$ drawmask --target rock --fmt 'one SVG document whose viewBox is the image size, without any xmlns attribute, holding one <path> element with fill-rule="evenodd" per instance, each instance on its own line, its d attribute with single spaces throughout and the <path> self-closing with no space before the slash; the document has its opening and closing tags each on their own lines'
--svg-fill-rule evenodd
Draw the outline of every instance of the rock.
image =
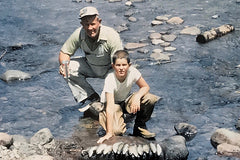
<svg viewBox="0 0 240 160">
<path fill-rule="evenodd" d="M 152 32 L 149 36 L 150 39 L 159 39 L 163 36 L 159 33 L 155 32 L 153 34 Z"/>
<path fill-rule="evenodd" d="M 44 145 L 51 142 L 54 138 L 52 134 L 51 135 L 51 131 L 47 128 L 44 128 L 40 130 L 36 133 L 35 133 L 33 137 L 31 137 L 30 142 L 32 144 L 37 144 Z"/>
<path fill-rule="evenodd" d="M 170 34 L 168 35 L 162 35 L 162 39 L 165 41 L 170 42 L 174 41 L 177 37 L 176 35 Z"/>
<path fill-rule="evenodd" d="M 220 16 L 218 15 L 214 15 L 213 14 L 212 19 L 216 19 Z"/>
<path fill-rule="evenodd" d="M 169 46 L 170 47 L 166 47 L 165 46 L 164 51 L 175 51 L 177 49 L 175 47 Z"/>
<path fill-rule="evenodd" d="M 127 19 L 131 22 L 136 22 L 137 20 L 135 17 L 131 16 Z"/>
<path fill-rule="evenodd" d="M 161 21 L 167 21 L 169 19 L 168 16 L 158 16 L 154 19 L 156 20 Z"/>
<path fill-rule="evenodd" d="M 54 160 L 54 157 L 53 157 L 46 155 L 34 155 L 30 156 L 24 159 L 25 160 Z"/>
<path fill-rule="evenodd" d="M 158 20 L 153 20 L 151 23 L 152 26 L 160 25 L 164 23 L 163 22 Z"/>
<path fill-rule="evenodd" d="M 162 53 L 153 53 L 149 56 L 152 58 L 156 60 L 157 61 L 170 61 L 171 59 L 169 55 Z"/>
<path fill-rule="evenodd" d="M 156 53 L 162 53 L 162 49 L 158 48 L 159 49 L 155 49 L 151 52 Z"/>
<path fill-rule="evenodd" d="M 236 129 L 240 130 L 240 118 L 239 118 L 235 126 L 236 128 Z"/>
<path fill-rule="evenodd" d="M 10 147 L 13 143 L 13 136 L 10 135 L 6 133 L 0 132 L 0 145 L 7 147 Z"/>
<path fill-rule="evenodd" d="M 238 146 L 233 145 L 225 143 L 221 143 L 223 144 L 219 144 L 217 147 L 217 154 L 223 156 L 228 156 L 240 158 L 240 147 Z"/>
<path fill-rule="evenodd" d="M 212 134 L 211 139 L 211 143 L 215 148 L 220 144 L 225 143 L 238 146 L 240 147 L 240 134 L 229 130 L 228 129 L 220 128 L 222 129 L 218 129 Z"/>
<path fill-rule="evenodd" d="M 197 132 L 197 127 L 193 125 L 185 123 L 179 123 L 175 125 L 174 124 L 174 128 L 178 135 L 184 136 L 183 137 L 187 140 L 185 141 L 189 141 L 191 140 L 196 136 Z"/>
<path fill-rule="evenodd" d="M 194 35 L 197 35 L 201 33 L 201 30 L 199 28 L 195 27 L 188 27 L 184 28 L 181 32 L 180 30 L 180 34 Z"/>
<path fill-rule="evenodd" d="M 132 6 L 132 2 L 130 1 L 128 1 L 124 4 L 127 6 Z"/>
<path fill-rule="evenodd" d="M 160 39 L 152 39 L 151 42 L 153 45 L 156 45 L 164 43 L 166 41 L 164 41 Z"/>
<path fill-rule="evenodd" d="M 173 17 L 166 22 L 169 24 L 173 24 L 176 25 L 181 24 L 185 21 L 181 18 L 179 17 Z"/>
<path fill-rule="evenodd" d="M 123 24 L 115 28 L 118 33 L 128 30 L 127 24 Z"/>
<path fill-rule="evenodd" d="M 31 75 L 27 73 L 17 70 L 9 70 L 7 71 L 3 74 L 0 76 L 0 80 L 1 79 L 7 82 L 15 80 L 23 80 L 30 79 L 31 77 Z"/>
<path fill-rule="evenodd" d="M 163 42 L 165 43 L 160 43 L 160 46 L 163 47 L 167 47 L 171 45 L 171 43 L 167 42 Z"/>
<path fill-rule="evenodd" d="M 139 48 L 144 47 L 148 45 L 147 43 L 127 43 L 124 48 L 127 50 L 133 50 Z"/>
<path fill-rule="evenodd" d="M 168 138 L 164 140 L 163 140 L 161 145 L 164 155 L 165 159 L 168 160 L 177 160 L 175 159 L 182 160 L 187 160 L 189 153 L 189 152 L 186 146 L 186 141 L 184 137 L 182 136 L 176 135 L 178 136 L 173 136 Z"/>
<path fill-rule="evenodd" d="M 121 2 L 123 0 L 108 0 L 108 2 Z"/>
</svg>

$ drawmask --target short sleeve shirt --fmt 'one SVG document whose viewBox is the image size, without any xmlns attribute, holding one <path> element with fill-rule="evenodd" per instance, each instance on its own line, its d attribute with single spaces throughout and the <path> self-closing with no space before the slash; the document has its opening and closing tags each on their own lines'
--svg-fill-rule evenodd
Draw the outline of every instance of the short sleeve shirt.
<svg viewBox="0 0 240 160">
<path fill-rule="evenodd" d="M 130 66 L 128 72 L 128 74 L 125 80 L 121 83 L 116 77 L 115 72 L 113 72 L 109 73 L 105 79 L 105 81 L 103 91 L 101 95 L 101 102 L 106 102 L 105 93 L 113 93 L 115 102 L 116 103 L 124 101 L 129 95 L 131 91 L 132 87 L 132 85 L 138 81 L 141 76 L 141 74 L 137 69 L 132 66 Z"/>
<path fill-rule="evenodd" d="M 88 37 L 85 31 L 82 27 L 80 27 L 73 32 L 71 36 L 67 39 L 63 46 L 62 45 L 61 51 L 71 56 L 75 53 L 78 48 L 81 48 L 85 53 L 86 58 L 89 64 L 91 65 L 100 66 L 111 65 L 112 57 L 114 53 L 118 50 L 119 50 L 123 49 L 121 40 L 119 35 L 113 28 L 102 25 L 101 26 L 98 40 L 94 43 L 90 42 Z"/>
</svg>

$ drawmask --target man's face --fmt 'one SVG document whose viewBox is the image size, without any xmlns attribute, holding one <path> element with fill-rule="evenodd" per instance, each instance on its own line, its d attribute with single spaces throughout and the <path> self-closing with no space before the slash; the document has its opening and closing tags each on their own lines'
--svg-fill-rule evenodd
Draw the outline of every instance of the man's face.
<svg viewBox="0 0 240 160">
<path fill-rule="evenodd" d="M 101 19 L 99 18 L 97 17 L 99 16 L 85 16 L 87 17 L 83 17 L 81 20 L 81 24 L 89 37 L 93 39 L 97 39 L 98 37 L 101 23 Z"/>
<path fill-rule="evenodd" d="M 115 64 L 112 64 L 113 69 L 115 70 L 116 77 L 117 77 L 119 81 L 124 81 L 127 75 L 128 70 L 130 66 L 130 65 L 127 60 L 127 59 L 124 58 L 120 59 L 119 58 L 117 59 L 116 60 Z"/>
</svg>

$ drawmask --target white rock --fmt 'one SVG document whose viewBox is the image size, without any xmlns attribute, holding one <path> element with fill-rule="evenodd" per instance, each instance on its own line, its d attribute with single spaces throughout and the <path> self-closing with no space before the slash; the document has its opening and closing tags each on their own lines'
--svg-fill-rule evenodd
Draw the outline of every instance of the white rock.
<svg viewBox="0 0 240 160">
<path fill-rule="evenodd" d="M 199 28 L 195 27 L 188 27 L 184 28 L 180 33 L 181 34 L 196 35 L 197 35 L 201 33 L 201 30 Z"/>
<path fill-rule="evenodd" d="M 181 24 L 185 21 L 181 18 L 179 17 L 173 17 L 167 21 L 167 23 L 172 24 L 177 24 L 175 25 Z"/>
</svg>

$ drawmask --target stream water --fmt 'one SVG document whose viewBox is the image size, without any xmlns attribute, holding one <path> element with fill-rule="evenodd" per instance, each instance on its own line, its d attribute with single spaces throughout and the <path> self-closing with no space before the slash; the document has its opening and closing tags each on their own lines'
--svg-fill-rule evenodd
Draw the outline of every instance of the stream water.
<svg viewBox="0 0 240 160">
<path fill-rule="evenodd" d="M 97 0 L 92 3 L 83 2 L 77 3 L 70 0 L 14 0 L 10 1 L 0 0 L 0 54 L 7 48 L 7 52 L 0 62 L 0 74 L 11 69 L 17 69 L 31 74 L 32 78 L 28 80 L 8 82 L 0 81 L 0 132 L 6 132 L 10 134 L 18 134 L 30 137 L 39 130 L 46 127 L 50 129 L 54 136 L 60 138 L 66 138 L 71 136 L 82 115 L 79 110 L 65 81 L 58 73 L 58 54 L 62 45 L 68 37 L 79 25 L 78 14 L 80 9 L 85 6 L 92 5 L 98 8 L 104 24 L 115 28 L 122 24 L 127 24 L 129 30 L 120 33 L 123 43 L 134 42 L 144 39 L 148 41 L 149 31 L 153 29 L 157 32 L 166 31 L 177 35 L 179 37 L 171 45 L 177 49 L 173 54 L 171 63 L 156 65 L 149 58 L 152 50 L 159 47 L 150 44 L 144 48 L 151 52 L 144 54 L 134 51 L 130 54 L 133 62 L 139 65 L 139 69 L 151 88 L 151 92 L 160 96 L 164 99 L 157 103 L 151 119 L 148 123 L 148 128 L 157 134 L 157 142 L 175 134 L 174 125 L 180 122 L 185 122 L 195 125 L 198 129 L 198 134 L 193 140 L 186 143 L 189 150 L 189 159 L 205 158 L 211 160 L 225 160 L 234 159 L 215 155 L 216 151 L 210 143 L 210 137 L 217 128 L 227 128 L 235 131 L 235 125 L 240 115 L 240 70 L 236 66 L 240 64 L 240 30 L 240 4 L 233 0 L 194 0 L 190 1 L 186 0 L 147 0 L 141 3 L 134 3 L 134 8 L 125 6 L 126 1 L 111 3 L 105 0 Z M 235 31 L 205 44 L 196 43 L 195 36 L 185 35 L 179 35 L 179 31 L 186 26 L 198 26 L 202 31 L 223 25 L 224 24 L 231 24 L 235 27 Z M 157 26 L 151 26 L 151 22 L 158 15 L 180 16 L 185 22 L 181 25 L 174 26 L 166 24 Z M 99 94 L 102 90 L 103 80 L 89 79 Z M 123 14 L 128 10 L 133 11 L 138 22 L 129 22 Z M 215 20 L 212 15 L 219 15 Z M 75 55 L 81 55 L 80 51 Z M 21 47 L 17 47 L 20 43 Z"/>
</svg>

